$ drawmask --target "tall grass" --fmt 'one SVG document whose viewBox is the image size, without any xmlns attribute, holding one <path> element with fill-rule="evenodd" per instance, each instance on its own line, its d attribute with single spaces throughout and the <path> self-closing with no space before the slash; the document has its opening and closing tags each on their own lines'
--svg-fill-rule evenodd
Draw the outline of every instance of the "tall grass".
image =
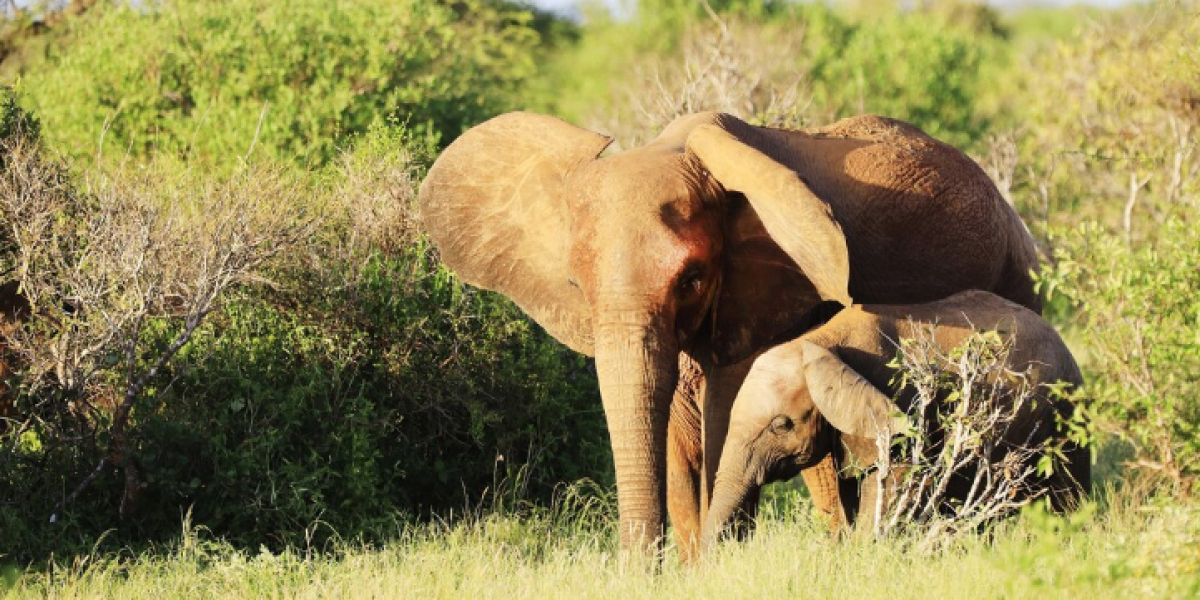
<svg viewBox="0 0 1200 600">
<path fill-rule="evenodd" d="M 1100 504 L 1067 519 L 1032 510 L 988 537 L 972 536 L 931 557 L 910 555 L 903 540 L 834 542 L 805 510 L 768 511 L 754 540 L 726 546 L 699 566 L 687 567 L 668 559 L 657 573 L 621 559 L 609 527 L 612 504 L 571 488 L 555 507 L 518 516 L 506 511 L 476 514 L 452 524 L 441 522 L 399 528 L 394 542 L 378 547 L 339 541 L 323 548 L 297 548 L 280 553 L 235 548 L 186 523 L 178 540 L 165 549 L 136 556 L 107 555 L 80 558 L 20 575 L 10 570 L 7 598 L 201 598 L 264 597 L 315 598 L 712 598 L 781 597 L 995 598 L 1190 597 L 1200 591 L 1200 510 L 1157 506 L 1129 490 L 1109 489 L 1100 494 Z"/>
</svg>

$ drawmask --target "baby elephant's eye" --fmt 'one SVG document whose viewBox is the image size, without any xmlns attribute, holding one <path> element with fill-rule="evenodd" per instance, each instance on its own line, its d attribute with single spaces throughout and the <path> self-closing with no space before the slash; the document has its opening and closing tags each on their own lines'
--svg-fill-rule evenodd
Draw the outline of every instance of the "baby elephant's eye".
<svg viewBox="0 0 1200 600">
<path fill-rule="evenodd" d="M 769 428 L 775 433 L 785 433 L 791 431 L 794 426 L 793 420 L 785 415 L 777 415 L 772 421 Z"/>
</svg>

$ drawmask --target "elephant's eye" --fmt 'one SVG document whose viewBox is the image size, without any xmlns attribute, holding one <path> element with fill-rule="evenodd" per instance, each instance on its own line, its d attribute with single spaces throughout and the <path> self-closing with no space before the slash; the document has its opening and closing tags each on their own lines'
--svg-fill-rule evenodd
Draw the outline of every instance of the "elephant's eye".
<svg viewBox="0 0 1200 600">
<path fill-rule="evenodd" d="M 567 279 L 567 283 L 571 286 L 575 288 L 579 288 L 580 287 L 577 281 L 574 277 L 570 277 Z"/>
<path fill-rule="evenodd" d="M 696 294 L 700 292 L 704 281 L 705 269 L 703 265 L 697 264 L 691 264 L 682 273 L 677 281 L 676 287 L 677 291 L 680 295 L 687 296 Z"/>
<path fill-rule="evenodd" d="M 769 426 L 772 432 L 779 434 L 785 433 L 791 431 L 794 426 L 793 420 L 785 415 L 779 415 L 774 418 Z"/>
</svg>

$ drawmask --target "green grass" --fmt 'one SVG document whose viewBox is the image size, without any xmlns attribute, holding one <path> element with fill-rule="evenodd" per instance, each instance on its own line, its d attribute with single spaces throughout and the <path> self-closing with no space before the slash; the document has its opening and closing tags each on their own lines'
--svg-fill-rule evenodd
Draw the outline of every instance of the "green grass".
<svg viewBox="0 0 1200 600">
<path fill-rule="evenodd" d="M 393 542 L 379 548 L 342 543 L 323 549 L 297 549 L 280 554 L 236 548 L 208 537 L 203 529 L 187 526 L 172 547 L 141 555 L 78 558 L 69 564 L 17 573 L 8 568 L 6 598 L 338 598 L 613 598 L 624 600 L 671 597 L 705 598 L 785 597 L 812 598 L 1191 598 L 1200 592 L 1200 509 L 1131 499 L 1130 492 L 1102 492 L 1097 504 L 1067 520 L 1032 510 L 987 537 L 973 536 L 934 556 L 919 556 L 909 552 L 903 540 L 833 542 L 809 516 L 807 502 L 796 497 L 768 505 L 757 534 L 749 543 L 728 544 L 698 567 L 681 566 L 670 557 L 657 574 L 615 552 L 610 503 L 575 503 L 518 517 L 510 512 L 477 515 L 454 524 L 415 525 L 399 532 Z"/>
</svg>

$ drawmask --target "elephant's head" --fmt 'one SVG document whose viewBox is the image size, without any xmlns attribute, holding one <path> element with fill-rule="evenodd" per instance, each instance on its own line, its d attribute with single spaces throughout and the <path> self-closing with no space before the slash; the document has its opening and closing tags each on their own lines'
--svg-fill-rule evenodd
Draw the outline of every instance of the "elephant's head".
<svg viewBox="0 0 1200 600">
<path fill-rule="evenodd" d="M 799 175 L 774 157 L 784 153 L 774 131 L 753 127 L 726 115 L 708 113 L 678 119 L 649 145 L 600 158 L 610 139 L 550 117 L 512 112 L 468 130 L 442 154 L 423 183 L 420 196 L 424 223 L 446 262 L 468 283 L 505 293 L 556 338 L 579 352 L 595 356 L 615 459 L 623 545 L 660 536 L 664 520 L 667 413 L 677 378 L 677 353 L 686 350 L 720 365 L 734 362 L 769 344 L 782 330 L 795 329 L 818 302 L 831 299 L 849 306 L 847 246 L 827 204 L 811 192 Z"/>
<path fill-rule="evenodd" d="M 769 349 L 756 359 L 735 401 L 704 534 L 706 545 L 716 541 L 728 527 L 743 501 L 766 483 L 788 479 L 820 462 L 839 442 L 852 446 L 852 456 L 860 468 L 873 463 L 877 454 L 876 439 L 881 432 L 901 432 L 909 423 L 887 396 L 839 358 L 833 351 L 805 337 Z"/>
</svg>

